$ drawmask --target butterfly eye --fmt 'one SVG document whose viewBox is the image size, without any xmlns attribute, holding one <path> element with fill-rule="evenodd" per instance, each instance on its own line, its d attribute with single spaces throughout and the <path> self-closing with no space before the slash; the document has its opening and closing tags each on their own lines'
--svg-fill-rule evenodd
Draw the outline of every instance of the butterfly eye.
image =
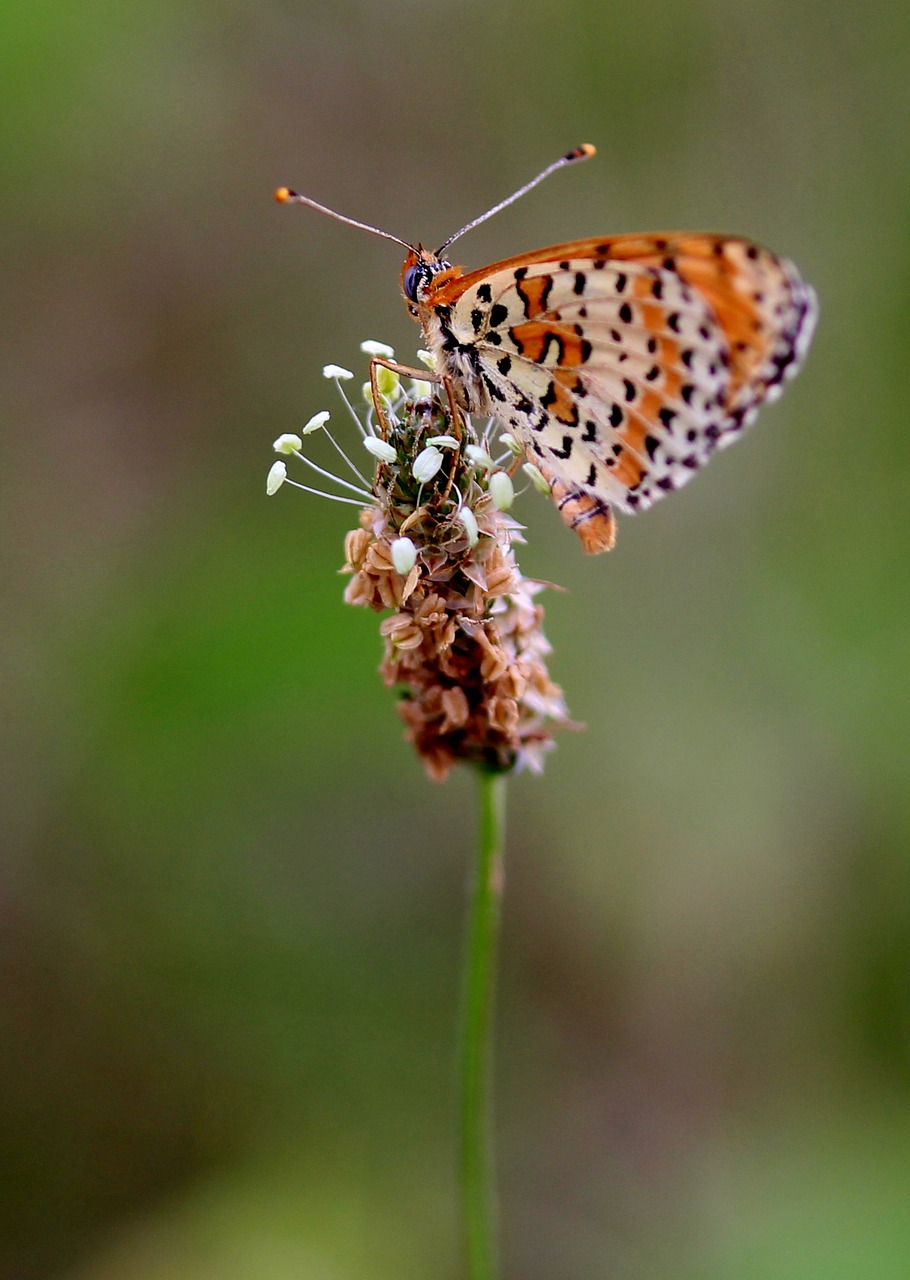
<svg viewBox="0 0 910 1280">
<path fill-rule="evenodd" d="M 426 267 L 422 264 L 415 264 L 409 268 L 404 277 L 402 286 L 405 297 L 414 302 L 418 301 L 417 292 L 418 286 L 426 279 L 428 274 Z"/>
</svg>

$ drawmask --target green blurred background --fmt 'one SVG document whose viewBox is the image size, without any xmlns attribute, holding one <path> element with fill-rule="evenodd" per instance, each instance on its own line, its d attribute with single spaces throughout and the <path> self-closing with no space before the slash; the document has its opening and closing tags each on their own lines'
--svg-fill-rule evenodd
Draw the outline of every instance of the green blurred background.
<svg viewBox="0 0 910 1280">
<path fill-rule="evenodd" d="M 419 339 L 396 291 L 401 256 L 391 245 L 270 199 L 283 182 L 405 237 L 436 243 L 575 143 L 597 143 L 598 160 L 559 176 L 458 245 L 469 267 L 558 240 L 630 230 L 697 227 L 744 232 L 793 257 L 821 294 L 821 326 L 805 373 L 741 444 L 647 518 L 623 521 L 615 553 L 589 561 L 543 499 L 526 496 L 524 570 L 570 588 L 547 601 L 553 672 L 587 733 L 564 736 L 543 777 L 513 784 L 499 1023 L 498 1124 L 507 1275 L 525 1280 L 889 1280 L 910 1274 L 910 933 L 906 333 L 910 327 L 910 20 L 889 0 L 856 5 L 708 0 L 428 3 L 4 0 L 0 110 L 3 264 L 3 782 L 0 1276 L 5 1280 L 456 1280 L 460 1272 L 454 1176 L 454 1042 L 464 885 L 474 822 L 471 777 L 426 783 L 377 676 L 377 618 L 341 604 L 341 542 L 354 510 L 263 488 L 273 437 L 337 401 L 319 371 L 330 360 L 366 372 L 359 341 L 382 339 L 410 359 Z"/>
</svg>

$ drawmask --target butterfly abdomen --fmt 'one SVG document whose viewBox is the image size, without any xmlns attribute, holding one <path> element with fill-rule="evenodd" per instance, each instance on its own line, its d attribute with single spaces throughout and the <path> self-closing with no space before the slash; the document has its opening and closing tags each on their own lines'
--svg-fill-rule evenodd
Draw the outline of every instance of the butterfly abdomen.
<svg viewBox="0 0 910 1280">
<path fill-rule="evenodd" d="M 595 554 L 611 550 L 616 542 L 616 521 L 610 506 L 580 489 L 571 488 L 556 480 L 551 480 L 551 494 L 564 523 L 578 535 L 586 553 Z"/>
</svg>

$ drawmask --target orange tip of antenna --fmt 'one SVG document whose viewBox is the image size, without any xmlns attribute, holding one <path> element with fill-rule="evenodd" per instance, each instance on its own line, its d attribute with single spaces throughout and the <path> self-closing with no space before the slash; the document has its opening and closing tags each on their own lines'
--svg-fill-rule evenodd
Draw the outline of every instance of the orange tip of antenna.
<svg viewBox="0 0 910 1280">
<path fill-rule="evenodd" d="M 577 159 L 590 158 L 596 155 L 596 147 L 592 144 L 582 144 L 571 152 L 567 158 Z"/>
<path fill-rule="evenodd" d="M 285 203 L 292 199 L 294 193 L 289 189 L 285 187 L 280 187 L 275 190 L 274 195 L 275 200 L 280 203 Z"/>
</svg>

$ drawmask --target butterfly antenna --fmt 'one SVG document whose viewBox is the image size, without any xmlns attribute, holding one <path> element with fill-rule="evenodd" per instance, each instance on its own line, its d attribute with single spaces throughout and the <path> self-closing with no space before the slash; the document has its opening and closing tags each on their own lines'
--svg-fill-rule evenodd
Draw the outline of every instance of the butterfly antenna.
<svg viewBox="0 0 910 1280">
<path fill-rule="evenodd" d="M 275 191 L 275 199 L 280 203 L 296 203 L 308 206 L 341 222 L 372 233 L 395 242 L 410 250 L 414 248 L 410 243 L 392 234 L 373 226 L 341 214 L 319 203 L 312 199 L 282 186 Z"/>
<path fill-rule="evenodd" d="M 533 179 L 507 198 L 467 224 L 444 242 L 437 252 L 437 257 L 455 241 L 467 232 L 473 229 L 510 205 L 530 191 L 556 170 L 579 161 L 588 159 L 596 154 L 596 148 L 590 144 L 583 144 L 570 151 L 548 166 Z"/>
</svg>

